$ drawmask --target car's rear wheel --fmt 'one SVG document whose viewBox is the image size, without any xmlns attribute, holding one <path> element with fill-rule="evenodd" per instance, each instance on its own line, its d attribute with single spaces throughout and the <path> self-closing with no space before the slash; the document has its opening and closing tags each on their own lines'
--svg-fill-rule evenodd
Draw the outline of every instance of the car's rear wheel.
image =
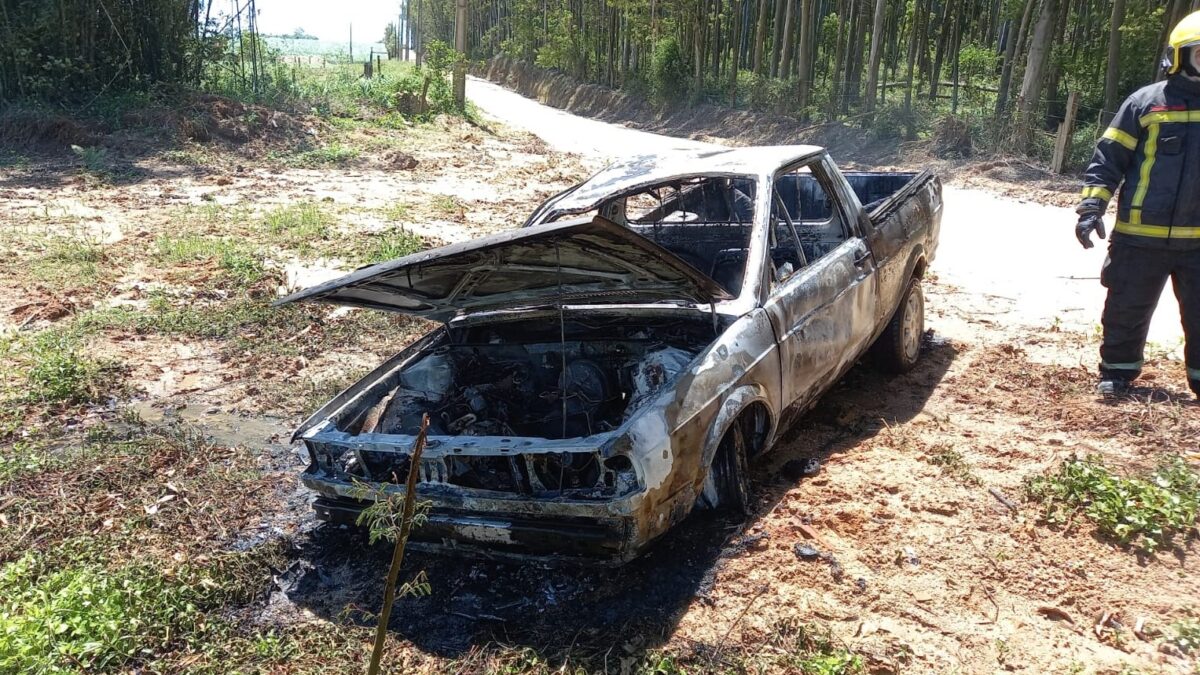
<svg viewBox="0 0 1200 675">
<path fill-rule="evenodd" d="M 924 303 L 920 280 L 914 276 L 909 284 L 899 306 L 888 325 L 871 350 L 872 361 L 878 368 L 887 372 L 899 374 L 910 371 L 916 364 L 919 358 L 924 331 Z"/>
<path fill-rule="evenodd" d="M 745 418 L 738 419 L 725 434 L 715 454 L 707 476 L 699 502 L 702 507 L 727 513 L 736 516 L 746 516 L 750 511 L 751 503 L 747 467 L 747 458 L 749 446 Z"/>
</svg>

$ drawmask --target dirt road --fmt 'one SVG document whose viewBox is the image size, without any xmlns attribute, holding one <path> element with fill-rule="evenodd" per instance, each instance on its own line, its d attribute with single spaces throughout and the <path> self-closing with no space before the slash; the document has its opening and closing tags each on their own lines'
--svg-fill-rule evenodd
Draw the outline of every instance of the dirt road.
<svg viewBox="0 0 1200 675">
<path fill-rule="evenodd" d="M 956 187 L 952 176 L 945 176 L 945 212 L 940 248 L 934 269 L 942 281 L 963 291 L 964 310 L 979 310 L 998 323 L 1015 324 L 1037 329 L 1054 326 L 1089 331 L 1098 325 L 1105 294 L 1098 281 L 1104 246 L 1083 251 L 1073 237 L 1074 214 L 1070 209 L 1017 201 L 981 190 Z M 484 79 L 470 78 L 468 95 L 482 111 L 506 124 L 534 133 L 556 150 L 581 154 L 584 162 L 598 168 L 612 158 L 712 146 L 708 143 L 669 137 L 580 117 L 533 101 Z M 1167 349 L 1177 349 L 1182 336 L 1177 304 L 1170 290 L 1166 291 L 1151 328 L 1150 339 Z"/>
</svg>

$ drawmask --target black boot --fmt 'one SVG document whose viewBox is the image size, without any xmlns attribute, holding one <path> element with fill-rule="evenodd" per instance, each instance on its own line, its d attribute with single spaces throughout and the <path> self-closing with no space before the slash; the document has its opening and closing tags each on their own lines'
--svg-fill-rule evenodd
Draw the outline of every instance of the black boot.
<svg viewBox="0 0 1200 675">
<path fill-rule="evenodd" d="M 1131 386 L 1131 379 L 1107 374 L 1103 374 L 1096 388 L 1097 393 L 1103 396 L 1108 397 L 1120 396 L 1126 394 Z"/>
<path fill-rule="evenodd" d="M 1188 380 L 1191 391 L 1200 399 L 1200 379 L 1190 379 Z"/>
</svg>

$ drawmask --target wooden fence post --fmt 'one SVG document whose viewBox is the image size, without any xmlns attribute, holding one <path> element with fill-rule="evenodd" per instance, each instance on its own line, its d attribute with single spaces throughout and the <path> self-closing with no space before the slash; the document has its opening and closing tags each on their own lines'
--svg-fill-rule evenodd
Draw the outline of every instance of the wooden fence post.
<svg viewBox="0 0 1200 675">
<path fill-rule="evenodd" d="M 1055 173 L 1062 173 L 1070 150 L 1076 115 L 1078 108 L 1078 92 L 1071 92 L 1068 97 L 1065 116 L 1058 129 L 1051 165 L 1051 171 Z"/>
</svg>

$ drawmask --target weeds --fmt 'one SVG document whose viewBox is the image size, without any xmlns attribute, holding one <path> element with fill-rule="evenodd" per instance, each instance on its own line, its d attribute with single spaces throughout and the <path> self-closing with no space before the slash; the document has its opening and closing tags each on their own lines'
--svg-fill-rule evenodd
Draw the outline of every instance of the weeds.
<svg viewBox="0 0 1200 675">
<path fill-rule="evenodd" d="M 1168 641 L 1185 654 L 1191 654 L 1200 650 L 1200 621 L 1194 618 L 1189 618 L 1172 623 L 1169 628 L 1173 636 Z"/>
<path fill-rule="evenodd" d="M 435 198 L 433 202 L 433 206 L 440 211 L 448 215 L 458 214 L 462 208 L 462 204 L 456 197 L 449 195 L 443 195 Z"/>
<path fill-rule="evenodd" d="M 382 214 L 385 219 L 391 222 L 399 222 L 407 220 L 410 215 L 411 209 L 409 204 L 404 202 L 396 202 L 382 209 Z"/>
<path fill-rule="evenodd" d="M 109 163 L 107 149 L 100 147 L 82 147 L 78 145 L 71 145 L 71 150 L 79 159 L 82 167 L 84 171 L 98 178 L 106 178 L 109 174 Z"/>
<path fill-rule="evenodd" d="M 46 241 L 42 257 L 34 263 L 33 270 L 35 275 L 44 280 L 62 284 L 85 285 L 96 281 L 100 275 L 100 264 L 106 261 L 106 254 L 102 245 L 98 242 L 82 234 L 53 236 Z"/>
<path fill-rule="evenodd" d="M 360 150 L 337 143 L 316 149 L 301 152 L 295 156 L 293 162 L 296 166 L 312 168 L 327 166 L 343 165 L 357 159 L 360 155 Z"/>
<path fill-rule="evenodd" d="M 372 244 L 364 257 L 365 261 L 369 263 L 376 263 L 388 261 L 410 255 L 427 248 L 423 238 L 402 228 L 385 232 L 374 238 Z"/>
<path fill-rule="evenodd" d="M 1041 503 L 1045 520 L 1057 524 L 1070 523 L 1077 514 L 1083 514 L 1095 523 L 1100 533 L 1125 545 L 1133 545 L 1150 553 L 1172 545 L 1176 536 L 1188 535 L 1195 526 L 1200 497 L 1200 477 L 1183 459 L 1176 457 L 1165 462 L 1149 475 L 1141 477 L 1126 477 L 1115 475 L 1096 458 L 1081 459 L 1071 458 L 1063 463 L 1057 474 L 1032 477 L 1025 482 L 1028 499 Z"/>
<path fill-rule="evenodd" d="M 227 239 L 189 235 L 178 237 L 167 235 L 160 235 L 156 241 L 157 257 L 160 261 L 175 264 L 215 260 L 220 268 L 231 278 L 250 285 L 264 277 L 266 271 L 263 260 L 251 249 Z"/>
<path fill-rule="evenodd" d="M 109 365 L 88 357 L 80 353 L 77 337 L 63 331 L 51 329 L 36 336 L 28 346 L 29 367 L 26 374 L 27 386 L 25 397 L 27 401 L 51 404 L 81 404 L 94 402 L 102 398 L 111 383 L 106 375 L 112 369 Z"/>
<path fill-rule="evenodd" d="M 330 238 L 335 218 L 319 204 L 314 202 L 300 202 L 295 204 L 279 207 L 265 214 L 263 218 L 263 222 L 269 233 L 280 239 L 283 243 L 296 248 L 307 249 L 313 240 L 322 240 Z"/>
<path fill-rule="evenodd" d="M 968 485 L 980 485 L 980 478 L 974 473 L 973 468 L 957 450 L 946 444 L 939 443 L 930 447 L 926 455 L 926 459 L 930 464 L 940 467 L 943 473 Z"/>
<path fill-rule="evenodd" d="M 97 559 L 63 565 L 30 552 L 0 569 L 0 672 L 58 672 L 114 670 L 174 648 L 203 646 L 204 641 L 228 629 L 220 619 L 208 616 L 209 611 L 254 595 L 269 572 L 266 558 L 276 554 L 269 546 L 258 552 L 220 555 L 212 564 L 201 566 L 185 565 L 172 569 L 146 561 L 110 567 Z"/>
</svg>

